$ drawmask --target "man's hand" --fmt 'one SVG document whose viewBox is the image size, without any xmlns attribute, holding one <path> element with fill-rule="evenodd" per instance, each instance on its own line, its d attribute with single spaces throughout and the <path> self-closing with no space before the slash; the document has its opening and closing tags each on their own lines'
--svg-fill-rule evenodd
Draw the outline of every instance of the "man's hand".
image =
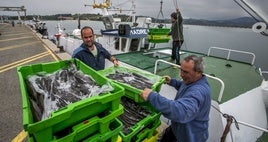
<svg viewBox="0 0 268 142">
<path fill-rule="evenodd" d="M 119 66 L 119 64 L 118 60 L 114 60 L 113 62 L 114 66 Z"/>
<path fill-rule="evenodd" d="M 113 62 L 114 66 L 119 66 L 119 64 L 118 60 L 114 57 L 112 56 L 110 59 L 111 62 Z"/>
<path fill-rule="evenodd" d="M 148 97 L 150 93 L 152 90 L 147 88 L 146 88 L 141 92 L 140 96 L 146 101 L 148 100 Z"/>
<path fill-rule="evenodd" d="M 178 13 L 179 12 L 179 8 L 176 8 L 176 12 Z"/>
<path fill-rule="evenodd" d="M 165 83 L 168 84 L 170 83 L 171 79 L 171 77 L 169 76 L 163 76 L 165 79 Z"/>
</svg>

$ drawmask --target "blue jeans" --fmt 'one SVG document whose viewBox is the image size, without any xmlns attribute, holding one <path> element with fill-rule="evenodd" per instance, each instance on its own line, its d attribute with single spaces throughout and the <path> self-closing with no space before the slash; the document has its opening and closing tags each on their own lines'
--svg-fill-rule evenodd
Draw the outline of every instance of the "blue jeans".
<svg viewBox="0 0 268 142">
<path fill-rule="evenodd" d="M 184 41 L 179 42 L 181 41 L 173 41 L 172 48 L 172 54 L 171 59 L 176 61 L 176 65 L 177 63 L 179 66 L 180 62 L 180 56 L 179 52 L 182 44 L 183 42 Z"/>
</svg>

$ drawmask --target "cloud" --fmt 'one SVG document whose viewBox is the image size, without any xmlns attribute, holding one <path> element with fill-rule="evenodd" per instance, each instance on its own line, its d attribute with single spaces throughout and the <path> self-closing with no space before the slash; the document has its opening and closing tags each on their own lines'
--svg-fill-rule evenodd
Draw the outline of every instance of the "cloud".
<svg viewBox="0 0 268 142">
<path fill-rule="evenodd" d="M 187 18 L 208 19 L 222 19 L 235 18 L 243 16 L 250 16 L 245 12 L 232 0 L 179 0 L 163 0 L 163 7 L 162 12 L 164 18 L 169 18 L 171 13 L 175 11 L 177 3 L 182 13 L 183 17 Z M 93 0 L 1 0 L 0 5 L 3 6 L 24 6 L 27 10 L 27 15 L 47 15 L 67 13 L 69 14 L 84 13 L 101 13 L 101 9 L 94 9 L 91 7 L 85 7 L 84 4 L 93 4 Z M 140 15 L 156 17 L 162 18 L 160 11 L 160 0 L 135 0 L 134 2 L 136 11 L 136 15 Z M 123 10 L 128 10 L 132 8 L 131 0 L 127 0 L 123 1 L 112 1 L 112 5 L 122 9 Z M 105 0 L 95 0 L 98 4 Z M 0 16 L 7 12 L 0 11 Z M 13 12 L 15 15 L 17 14 Z"/>
</svg>

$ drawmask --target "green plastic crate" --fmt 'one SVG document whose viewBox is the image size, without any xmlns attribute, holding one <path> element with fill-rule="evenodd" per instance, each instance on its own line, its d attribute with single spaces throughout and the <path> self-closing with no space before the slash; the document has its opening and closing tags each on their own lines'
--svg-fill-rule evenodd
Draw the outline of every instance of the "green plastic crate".
<svg viewBox="0 0 268 142">
<path fill-rule="evenodd" d="M 116 133 L 113 135 L 119 134 L 120 130 L 122 129 L 122 125 L 120 121 L 115 118 L 117 117 L 123 113 L 123 106 L 120 106 L 120 108 L 106 116 L 102 118 L 101 118 L 98 116 L 96 116 L 87 120 L 84 121 L 77 125 L 73 127 L 72 128 L 72 133 L 64 137 L 57 140 L 55 141 L 59 142 L 63 142 L 70 141 L 74 142 L 83 140 L 84 139 L 90 140 L 92 139 L 96 139 L 105 140 L 113 136 L 107 136 L 106 137 L 107 133 L 113 134 L 111 133 Z M 101 135 L 101 137 L 98 136 Z"/>
<path fill-rule="evenodd" d="M 75 142 L 82 141 L 99 140 L 106 140 L 116 135 L 117 136 L 121 130 L 123 126 L 123 124 L 116 117 L 123 113 L 123 108 L 120 104 L 120 108 L 104 116 L 95 116 L 69 128 L 65 129 L 58 133 L 54 135 L 52 140 L 48 140 L 50 141 L 59 142 L 68 142 L 66 141 Z M 27 140 L 31 141 L 29 142 L 35 142 L 34 138 L 31 138 Z"/>
<path fill-rule="evenodd" d="M 150 125 L 140 132 L 134 137 L 136 142 L 151 140 L 155 138 L 156 133 L 155 133 L 157 128 L 161 125 L 161 121 L 159 119 L 158 121 L 152 122 Z M 133 141 L 133 138 L 132 139 Z"/>
<path fill-rule="evenodd" d="M 112 130 L 103 134 L 101 134 L 99 133 L 87 138 L 88 139 L 83 140 L 83 142 L 116 142 L 118 138 L 119 133 L 122 129 L 123 125 L 121 121 L 117 119 L 115 119 L 115 121 L 110 124 L 110 130 Z"/>
<path fill-rule="evenodd" d="M 148 34 L 151 35 L 162 35 L 166 34 L 167 35 L 170 31 L 170 29 L 168 28 L 149 28 L 149 30 Z"/>
<path fill-rule="evenodd" d="M 170 38 L 170 36 L 166 35 L 148 35 L 148 41 L 152 43 L 164 43 L 169 42 Z"/>
<path fill-rule="evenodd" d="M 69 60 L 54 62 L 39 64 L 29 65 L 18 67 L 18 71 L 17 69 L 21 90 L 22 95 L 23 123 L 24 128 L 27 133 L 33 137 L 38 141 L 48 141 L 53 139 L 53 135 L 58 132 L 64 129 L 78 124 L 107 110 L 112 111 L 116 110 L 119 108 L 121 96 L 123 96 L 124 92 L 124 88 L 119 85 L 114 83 L 110 81 L 106 78 L 80 61 L 75 59 Z M 25 80 L 28 75 L 32 75 L 40 72 L 44 72 L 51 73 L 68 66 L 68 62 L 74 63 L 80 71 L 91 76 L 95 80 L 98 85 L 102 85 L 110 82 L 114 89 L 113 91 L 105 94 L 100 94 L 99 96 L 95 96 L 85 99 L 79 101 L 71 104 L 59 110 L 52 113 L 50 118 L 38 122 L 34 122 L 33 114 L 32 114 L 30 101 L 29 100 L 29 96 L 26 87 Z"/>
<path fill-rule="evenodd" d="M 157 129 L 152 133 L 154 134 L 150 137 L 148 137 L 141 142 L 156 142 L 160 133 Z M 160 123 L 160 125 L 161 125 L 161 124 Z"/>
<path fill-rule="evenodd" d="M 116 67 L 113 66 L 106 69 L 98 71 L 101 74 L 107 77 L 109 74 L 113 74 L 116 72 L 114 71 L 125 72 L 136 73 L 146 78 L 150 79 L 154 82 L 152 87 L 149 89 L 155 90 L 153 91 L 159 92 L 163 83 L 165 82 L 165 79 L 157 75 L 147 72 L 142 71 L 120 66 Z M 143 97 L 142 99 L 140 95 L 143 90 L 136 88 L 128 84 L 120 82 L 116 80 L 112 80 L 114 81 L 123 87 L 124 87 L 125 91 L 125 95 L 129 98 L 130 98 L 136 102 L 144 102 Z"/>
<path fill-rule="evenodd" d="M 156 111 L 148 102 L 142 102 L 144 103 L 139 103 L 139 105 L 153 112 L 151 115 L 149 115 L 140 121 L 135 125 L 130 128 L 130 133 L 126 134 L 123 133 L 123 131 L 120 131 L 120 137 L 121 137 L 123 142 L 141 141 L 142 140 L 153 135 L 153 133 L 158 126 L 160 126 L 161 122 L 160 119 L 161 113 Z"/>
<path fill-rule="evenodd" d="M 169 42 L 170 38 L 171 37 L 167 34 L 170 32 L 170 29 L 166 28 L 149 28 L 148 37 L 147 37 L 149 42 L 156 43 L 162 43 Z"/>
</svg>

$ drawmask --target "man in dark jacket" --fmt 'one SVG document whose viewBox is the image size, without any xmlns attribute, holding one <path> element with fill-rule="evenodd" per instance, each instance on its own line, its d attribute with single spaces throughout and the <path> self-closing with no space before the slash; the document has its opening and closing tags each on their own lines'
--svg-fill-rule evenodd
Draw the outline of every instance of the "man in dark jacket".
<svg viewBox="0 0 268 142">
<path fill-rule="evenodd" d="M 105 65 L 105 59 L 107 59 L 111 61 L 116 66 L 120 65 L 119 64 L 116 58 L 111 55 L 101 44 L 94 41 L 94 33 L 92 28 L 87 26 L 86 26 L 81 29 L 81 37 L 83 41 L 83 43 L 77 48 L 73 51 L 73 53 L 72 57 L 80 60 L 92 68 L 96 70 L 100 70 L 104 69 Z"/>
<path fill-rule="evenodd" d="M 176 12 L 171 13 L 171 21 L 172 23 L 171 30 L 168 35 L 171 35 L 173 41 L 172 44 L 172 55 L 170 60 L 168 61 L 172 62 L 176 61 L 176 64 L 180 65 L 180 56 L 179 52 L 182 44 L 183 44 L 184 40 L 183 33 L 183 24 L 182 26 L 183 19 L 180 12 L 178 8 L 177 7 Z"/>
<path fill-rule="evenodd" d="M 208 138 L 208 125 L 211 102 L 210 86 L 209 85 L 206 77 L 203 73 L 203 63 L 202 58 L 192 55 L 187 57 L 182 61 L 181 66 L 181 73 L 180 75 L 183 80 L 171 79 L 169 76 L 165 76 L 166 83 L 176 88 L 177 92 L 176 96 L 174 100 L 170 100 L 164 97 L 148 88 L 144 89 L 141 95 L 142 98 L 150 103 L 154 108 L 162 113 L 162 115 L 171 120 L 171 124 L 165 131 L 161 140 L 161 142 L 173 142 L 177 141 L 182 142 L 205 142 Z"/>
</svg>

